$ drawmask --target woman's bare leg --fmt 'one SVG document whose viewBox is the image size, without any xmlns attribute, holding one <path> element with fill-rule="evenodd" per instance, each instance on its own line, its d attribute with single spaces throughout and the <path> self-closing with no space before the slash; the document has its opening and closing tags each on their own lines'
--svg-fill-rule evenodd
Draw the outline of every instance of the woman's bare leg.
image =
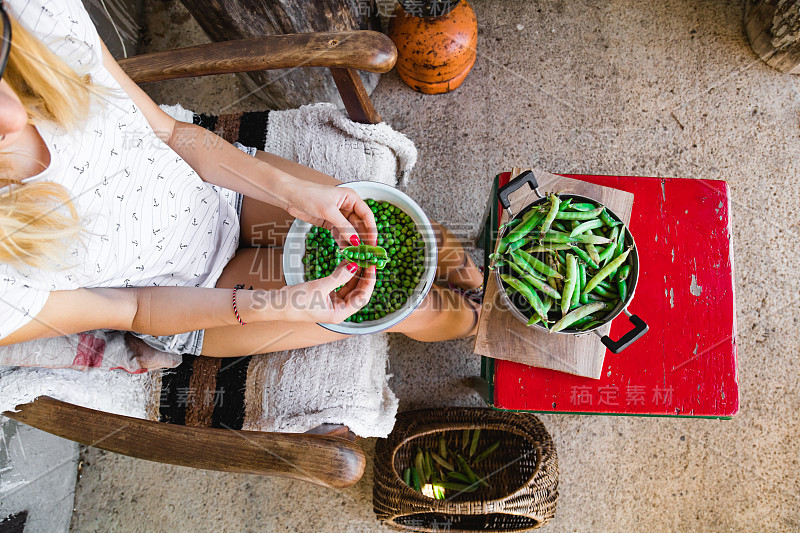
<svg viewBox="0 0 800 533">
<path fill-rule="evenodd" d="M 205 331 L 202 355 L 229 357 L 272 352 L 321 344 L 345 338 L 346 336 L 326 330 L 317 324 L 275 321 L 271 322 L 210 328 Z M 454 339 L 474 334 L 479 311 L 475 305 L 449 289 L 434 286 L 422 304 L 405 320 L 389 331 L 402 333 L 419 341 L 437 341 Z M 239 249 L 235 256 L 226 266 L 216 286 L 227 288 L 241 287 L 247 289 L 277 289 L 284 285 L 281 273 L 282 252 L 279 248 L 262 248 Z"/>
<path fill-rule="evenodd" d="M 432 220 L 431 222 L 436 235 L 439 252 L 437 267 L 437 278 L 446 280 L 463 289 L 473 289 L 479 287 L 483 282 L 483 275 L 475 265 L 471 258 L 462 245 L 460 240 L 446 227 Z"/>
</svg>

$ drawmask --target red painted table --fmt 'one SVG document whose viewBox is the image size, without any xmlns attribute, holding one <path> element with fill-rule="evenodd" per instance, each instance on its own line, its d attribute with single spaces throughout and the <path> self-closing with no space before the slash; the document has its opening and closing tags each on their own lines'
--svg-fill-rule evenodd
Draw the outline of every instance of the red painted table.
<svg viewBox="0 0 800 533">
<path fill-rule="evenodd" d="M 482 375 L 489 385 L 487 401 L 494 408 L 553 413 L 609 414 L 651 416 L 683 416 L 729 418 L 737 413 L 739 404 L 736 347 L 736 320 L 733 275 L 733 258 L 729 192 L 725 181 L 665 178 L 565 175 L 569 177 L 635 193 L 630 227 L 639 248 L 641 274 L 634 298 L 628 309 L 649 323 L 649 332 L 620 354 L 606 353 L 601 379 L 596 380 L 492 358 L 482 358 Z M 502 173 L 495 180 L 484 239 L 484 250 L 493 250 L 499 209 L 495 190 L 509 181 L 510 173 Z M 624 316 L 612 323 L 611 338 L 618 338 L 631 327 Z"/>
</svg>

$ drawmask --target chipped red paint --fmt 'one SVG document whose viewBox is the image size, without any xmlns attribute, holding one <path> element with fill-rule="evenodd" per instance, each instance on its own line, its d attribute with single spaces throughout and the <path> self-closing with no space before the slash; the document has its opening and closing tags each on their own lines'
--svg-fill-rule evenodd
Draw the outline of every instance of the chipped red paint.
<svg viewBox="0 0 800 533">
<path fill-rule="evenodd" d="M 728 417 L 735 415 L 739 409 L 732 238 L 729 189 L 724 181 L 695 179 L 565 175 L 570 177 L 635 193 L 630 229 L 639 247 L 641 272 L 634 299 L 628 309 L 649 324 L 649 332 L 619 355 L 606 351 L 602 376 L 596 380 L 500 360 L 494 361 L 494 406 L 502 409 L 601 414 L 666 415 Z M 611 337 L 617 339 L 631 327 L 624 314 L 612 323 Z M 509 180 L 509 172 L 500 175 L 500 186 Z"/>
</svg>

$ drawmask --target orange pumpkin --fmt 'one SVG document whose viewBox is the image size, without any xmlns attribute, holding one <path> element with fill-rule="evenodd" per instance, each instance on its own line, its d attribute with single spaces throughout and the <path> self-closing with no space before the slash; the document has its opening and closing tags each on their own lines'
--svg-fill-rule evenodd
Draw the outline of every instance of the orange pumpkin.
<svg viewBox="0 0 800 533">
<path fill-rule="evenodd" d="M 399 75 L 404 82 L 415 90 L 428 94 L 437 94 L 449 92 L 457 88 L 466 78 L 476 59 L 477 35 L 477 22 L 474 11 L 466 0 L 462 0 L 448 14 L 434 17 L 413 16 L 406 12 L 400 4 L 396 6 L 389 25 L 388 34 L 398 49 L 396 68 Z"/>
</svg>

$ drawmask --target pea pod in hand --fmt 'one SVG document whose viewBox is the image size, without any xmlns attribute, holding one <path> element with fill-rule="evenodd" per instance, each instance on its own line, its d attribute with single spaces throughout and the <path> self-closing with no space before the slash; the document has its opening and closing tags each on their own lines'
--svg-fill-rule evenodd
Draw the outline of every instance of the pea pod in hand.
<svg viewBox="0 0 800 533">
<path fill-rule="evenodd" d="M 371 265 L 375 265 L 378 270 L 383 269 L 389 261 L 387 251 L 382 247 L 362 244 L 357 246 L 352 246 L 340 249 L 337 253 L 347 259 L 354 262 L 360 267 L 365 268 Z"/>
</svg>

